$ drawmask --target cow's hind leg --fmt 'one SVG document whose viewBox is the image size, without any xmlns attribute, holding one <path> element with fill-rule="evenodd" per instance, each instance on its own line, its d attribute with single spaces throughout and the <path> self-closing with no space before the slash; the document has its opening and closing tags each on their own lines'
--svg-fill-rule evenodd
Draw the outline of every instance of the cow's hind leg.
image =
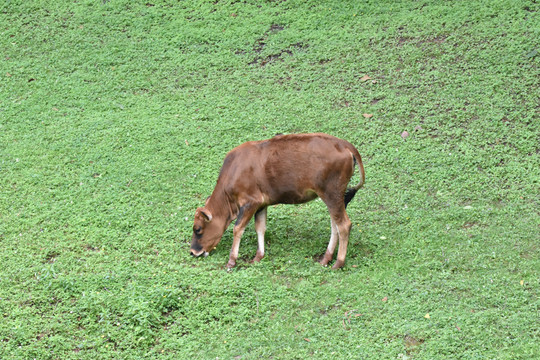
<svg viewBox="0 0 540 360">
<path fill-rule="evenodd" d="M 257 234 L 258 240 L 258 247 L 255 258 L 254 257 L 253 262 L 259 262 L 264 256 L 265 251 L 264 244 L 264 237 L 266 229 L 267 209 L 266 207 L 258 210 L 255 215 L 255 229 Z"/>
<path fill-rule="evenodd" d="M 340 268 L 344 266 L 347 250 L 348 242 L 350 231 L 352 224 L 349 218 L 344 209 L 342 213 L 339 217 L 339 220 L 335 220 L 337 225 L 339 237 L 339 245 L 337 259 L 332 268 L 336 269 Z"/>
<path fill-rule="evenodd" d="M 339 245 L 337 259 L 332 268 L 337 269 L 344 266 L 349 236 L 350 231 L 352 224 L 345 210 L 345 206 L 342 195 L 336 196 L 329 196 L 328 193 L 325 197 L 321 196 L 321 197 L 327 206 L 334 226 L 332 232 L 331 240 L 324 258 L 321 262 L 324 266 L 324 261 L 327 261 L 326 264 L 331 260 L 335 247 L 335 231 L 337 232 L 337 237 L 339 240 Z M 333 240 L 334 244 L 331 244 Z"/>
<path fill-rule="evenodd" d="M 338 230 L 336 225 L 333 219 L 331 217 L 331 235 L 327 250 L 325 254 L 320 262 L 321 265 L 326 266 L 327 266 L 330 261 L 332 260 L 336 245 L 337 245 L 338 239 Z"/>
</svg>

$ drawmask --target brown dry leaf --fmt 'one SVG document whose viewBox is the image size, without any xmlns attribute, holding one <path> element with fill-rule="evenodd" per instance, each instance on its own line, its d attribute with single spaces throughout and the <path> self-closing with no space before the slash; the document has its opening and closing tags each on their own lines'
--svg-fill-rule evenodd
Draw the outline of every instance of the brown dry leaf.
<svg viewBox="0 0 540 360">
<path fill-rule="evenodd" d="M 402 132 L 401 136 L 403 139 L 404 141 L 409 135 L 409 134 L 406 130 Z"/>
<path fill-rule="evenodd" d="M 382 301 L 385 302 L 389 299 L 388 298 L 386 295 L 383 299 L 382 297 Z"/>
<path fill-rule="evenodd" d="M 367 119 L 373 117 L 373 114 L 364 113 L 363 116 Z"/>
<path fill-rule="evenodd" d="M 359 80 L 363 82 L 370 80 L 372 78 L 367 75 L 365 75 Z"/>
<path fill-rule="evenodd" d="M 7 77 L 11 77 L 12 76 L 8 71 L 6 74 Z"/>
<path fill-rule="evenodd" d="M 307 338 L 304 338 L 305 341 L 310 342 L 311 342 L 311 340 Z"/>
</svg>

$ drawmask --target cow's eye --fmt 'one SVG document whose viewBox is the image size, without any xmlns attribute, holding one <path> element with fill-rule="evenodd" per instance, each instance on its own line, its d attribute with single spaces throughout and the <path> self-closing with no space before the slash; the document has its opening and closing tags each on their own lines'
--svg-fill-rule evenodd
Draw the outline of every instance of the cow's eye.
<svg viewBox="0 0 540 360">
<path fill-rule="evenodd" d="M 202 231 L 201 227 L 194 227 L 193 230 L 195 233 L 195 234 L 200 235 Z"/>
</svg>

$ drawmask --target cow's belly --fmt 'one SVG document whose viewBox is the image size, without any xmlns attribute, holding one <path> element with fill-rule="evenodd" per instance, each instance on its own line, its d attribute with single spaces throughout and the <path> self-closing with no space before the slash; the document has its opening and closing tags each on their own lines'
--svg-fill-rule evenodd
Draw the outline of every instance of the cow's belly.
<svg viewBox="0 0 540 360">
<path fill-rule="evenodd" d="M 274 198 L 272 200 L 272 204 L 299 204 L 311 201 L 318 197 L 314 191 L 310 190 L 301 191 L 291 190 L 287 190 L 289 191 L 284 191 L 277 194 L 274 194 Z"/>
</svg>

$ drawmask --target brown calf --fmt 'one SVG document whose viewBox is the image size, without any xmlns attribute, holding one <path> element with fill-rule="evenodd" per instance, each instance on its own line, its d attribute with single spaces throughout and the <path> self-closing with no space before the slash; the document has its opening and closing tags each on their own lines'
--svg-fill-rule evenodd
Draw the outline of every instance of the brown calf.
<svg viewBox="0 0 540 360">
<path fill-rule="evenodd" d="M 205 206 L 196 210 L 190 252 L 195 256 L 206 255 L 216 247 L 229 224 L 236 219 L 233 231 L 233 242 L 227 267 L 234 268 L 238 256 L 240 240 L 246 226 L 251 218 L 255 215 L 255 227 L 258 237 L 258 248 L 254 261 L 260 261 L 264 255 L 264 235 L 266 228 L 267 206 L 275 204 L 300 204 L 320 197 L 327 206 L 331 219 L 331 236 L 327 250 L 320 263 L 325 266 L 331 261 L 339 238 L 339 248 L 337 258 L 333 268 L 339 268 L 344 265 L 351 223 L 345 209 L 348 203 L 362 186 L 365 178 L 361 157 L 356 148 L 348 142 L 326 134 L 308 134 L 278 135 L 268 140 L 247 142 L 231 150 L 226 156 L 213 193 L 207 200 Z M 355 164 L 359 165 L 361 180 L 355 187 L 347 189 L 347 185 L 353 174 Z"/>
</svg>

